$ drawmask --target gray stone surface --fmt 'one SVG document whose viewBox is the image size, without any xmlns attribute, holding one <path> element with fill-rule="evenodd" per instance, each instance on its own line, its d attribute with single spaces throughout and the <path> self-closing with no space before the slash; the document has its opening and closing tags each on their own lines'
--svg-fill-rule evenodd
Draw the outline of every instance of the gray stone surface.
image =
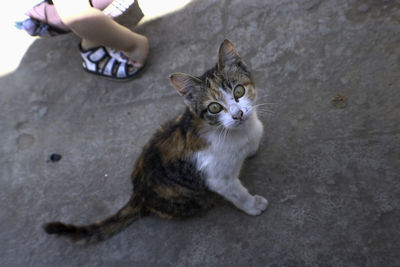
<svg viewBox="0 0 400 267">
<path fill-rule="evenodd" d="M 0 78 L 0 241 L 0 266 L 351 266 L 400 266 L 400 4 L 398 0 L 375 1 L 335 0 L 229 1 L 203 0 L 193 2 L 178 12 L 138 25 L 135 30 L 148 36 L 151 42 L 151 52 L 146 70 L 136 79 L 127 83 L 118 83 L 93 76 L 82 71 L 80 58 L 77 50 L 78 39 L 71 34 L 48 39 L 39 39 L 30 47 L 16 71 Z M 120 234 L 96 246 L 80 246 L 44 233 L 40 224 L 54 219 L 83 224 L 101 219 L 113 213 L 127 201 L 131 192 L 130 176 L 132 165 L 149 136 L 163 122 L 183 109 L 182 101 L 169 84 L 168 74 L 177 70 L 198 75 L 215 63 L 218 46 L 225 37 L 234 42 L 242 56 L 251 68 L 263 102 L 273 103 L 264 107 L 261 117 L 265 125 L 265 135 L 258 156 L 247 162 L 240 176 L 250 192 L 266 196 L 270 202 L 269 209 L 259 217 L 250 217 L 223 202 L 203 216 L 183 221 L 168 221 L 152 216 L 139 220 Z M 347 97 L 347 106 L 341 109 L 333 106 L 331 100 L 339 94 Z M 63 155 L 59 162 L 50 162 L 49 157 L 53 152 Z"/>
</svg>

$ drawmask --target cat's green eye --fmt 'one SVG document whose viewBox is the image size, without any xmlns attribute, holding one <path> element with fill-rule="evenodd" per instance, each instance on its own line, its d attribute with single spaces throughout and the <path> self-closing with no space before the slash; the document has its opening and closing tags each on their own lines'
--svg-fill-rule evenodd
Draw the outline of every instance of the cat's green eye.
<svg viewBox="0 0 400 267">
<path fill-rule="evenodd" d="M 244 86 L 240 85 L 239 85 L 237 86 L 236 86 L 233 93 L 234 93 L 234 97 L 237 99 L 241 97 L 245 94 L 245 90 Z"/>
<path fill-rule="evenodd" d="M 210 113 L 215 114 L 219 113 L 223 108 L 222 105 L 218 104 L 220 103 L 213 102 L 208 105 L 208 109 Z"/>
</svg>

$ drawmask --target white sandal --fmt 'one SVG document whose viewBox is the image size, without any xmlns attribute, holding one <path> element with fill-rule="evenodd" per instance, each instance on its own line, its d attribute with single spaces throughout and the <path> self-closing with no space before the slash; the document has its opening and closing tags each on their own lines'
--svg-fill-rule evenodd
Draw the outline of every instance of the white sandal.
<svg viewBox="0 0 400 267">
<path fill-rule="evenodd" d="M 101 46 L 85 50 L 79 44 L 80 53 L 82 57 L 83 61 L 82 65 L 85 70 L 90 73 L 117 80 L 125 81 L 130 80 L 144 67 L 137 69 L 129 62 L 127 57 L 120 52 L 118 53 L 116 50 Z"/>
</svg>

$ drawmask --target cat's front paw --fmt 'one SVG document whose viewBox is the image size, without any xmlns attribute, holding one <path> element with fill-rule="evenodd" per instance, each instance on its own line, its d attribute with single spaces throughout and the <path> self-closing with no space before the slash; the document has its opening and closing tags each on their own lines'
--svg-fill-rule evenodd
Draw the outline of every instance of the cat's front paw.
<svg viewBox="0 0 400 267">
<path fill-rule="evenodd" d="M 250 208 L 245 210 L 246 213 L 254 216 L 259 215 L 267 208 L 268 204 L 268 200 L 263 197 L 258 195 L 254 195 L 253 199 L 253 203 L 251 207 Z"/>
</svg>

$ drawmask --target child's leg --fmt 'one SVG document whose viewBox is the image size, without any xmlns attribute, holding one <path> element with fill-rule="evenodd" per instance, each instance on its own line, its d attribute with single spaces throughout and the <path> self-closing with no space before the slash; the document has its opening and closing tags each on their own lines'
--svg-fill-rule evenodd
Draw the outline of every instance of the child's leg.
<svg viewBox="0 0 400 267">
<path fill-rule="evenodd" d="M 50 4 L 44 1 L 39 4 L 33 7 L 26 12 L 26 15 L 30 17 L 46 23 L 57 29 L 61 30 L 66 32 L 70 30 L 62 21 L 54 5 Z M 105 9 L 110 10 L 105 14 L 113 18 L 122 14 L 122 12 L 120 12 L 114 16 L 111 15 L 113 8 L 111 7 L 116 6 L 119 11 L 125 11 L 130 5 L 134 3 L 134 0 L 88 0 L 90 5 L 97 9 L 104 11 Z"/>
<path fill-rule="evenodd" d="M 130 59 L 134 66 L 139 68 L 143 66 L 148 55 L 149 49 L 148 39 L 144 36 L 133 32 L 127 28 L 119 24 L 99 10 L 90 6 L 89 2 L 78 0 L 52 0 L 64 24 L 70 28 L 74 33 L 81 37 L 83 41 L 82 44 L 83 48 L 86 49 L 101 45 L 113 48 L 120 50 Z"/>
</svg>

